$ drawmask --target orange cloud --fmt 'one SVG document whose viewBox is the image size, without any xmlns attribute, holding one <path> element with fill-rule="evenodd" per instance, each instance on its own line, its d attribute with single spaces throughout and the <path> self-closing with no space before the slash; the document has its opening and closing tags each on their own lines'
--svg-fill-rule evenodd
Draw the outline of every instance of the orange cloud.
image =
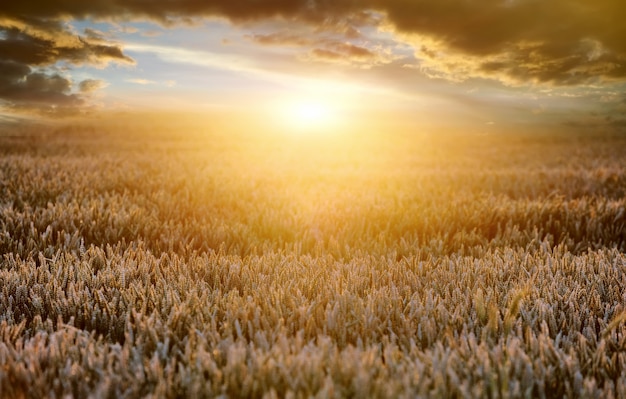
<svg viewBox="0 0 626 399">
<path fill-rule="evenodd" d="M 347 40 L 343 36 L 350 38 L 357 38 L 351 32 L 341 31 L 338 38 L 332 31 L 329 36 L 328 32 L 324 32 L 306 31 L 297 33 L 284 31 L 280 31 L 268 34 L 258 34 L 247 36 L 248 38 L 257 43 L 265 45 L 291 47 L 307 49 L 305 53 L 299 55 L 301 59 L 353 65 L 369 67 L 391 61 L 390 52 L 380 48 L 369 48 L 365 46 L 368 44 L 356 44 Z"/>
<path fill-rule="evenodd" d="M 622 16 L 626 14 L 626 3 L 620 0 L 600 0 L 591 2 L 582 0 L 559 0 L 549 1 L 519 0 L 472 2 L 461 0 L 423 1 L 404 2 L 393 1 L 389 2 L 378 1 L 378 8 L 385 11 L 391 29 L 406 38 L 416 49 L 416 56 L 428 73 L 445 78 L 464 78 L 479 77 L 494 78 L 511 84 L 544 83 L 555 85 L 570 85 L 591 82 L 626 79 L 626 25 L 621 22 Z"/>
</svg>

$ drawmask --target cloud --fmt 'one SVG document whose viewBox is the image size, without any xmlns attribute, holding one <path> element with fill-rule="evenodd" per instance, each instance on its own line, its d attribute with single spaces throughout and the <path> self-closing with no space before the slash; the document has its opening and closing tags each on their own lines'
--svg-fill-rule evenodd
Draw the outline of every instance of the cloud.
<svg viewBox="0 0 626 399">
<path fill-rule="evenodd" d="M 158 82 L 150 80 L 137 78 L 135 79 L 127 79 L 126 81 L 128 82 L 137 84 L 142 85 L 146 85 L 157 84 Z"/>
<path fill-rule="evenodd" d="M 357 2 L 350 0 L 269 0 L 251 3 L 247 0 L 183 0 L 163 2 L 147 2 L 140 0 L 100 0 L 89 2 L 70 0 L 61 2 L 38 1 L 10 2 L 2 7 L 4 15 L 30 15 L 41 21 L 68 15 L 79 18 L 94 17 L 116 19 L 149 18 L 169 24 L 177 20 L 213 16 L 225 17 L 236 23 L 275 19 L 296 23 L 306 23 L 326 31 L 341 32 L 354 38 L 362 36 L 358 28 L 386 24 L 389 30 L 408 41 L 416 48 L 417 63 L 434 75 L 459 78 L 486 77 L 501 80 L 507 83 L 548 83 L 556 85 L 569 85 L 601 80 L 626 80 L 626 25 L 622 21 L 626 6 L 622 0 L 555 0 L 551 1 L 529 0 L 478 1 L 456 0 L 364 0 Z M 350 55 L 354 52 L 315 46 L 309 49 L 313 58 L 328 60 Z M 258 36 L 258 40 L 272 41 L 272 36 Z M 113 52 L 110 56 L 119 58 L 122 54 Z"/>
<path fill-rule="evenodd" d="M 181 64 L 197 65 L 203 67 L 234 71 L 257 76 L 265 74 L 266 72 L 256 67 L 251 59 L 235 54 L 223 54 L 206 51 L 192 50 L 180 47 L 165 46 L 137 43 L 127 43 L 126 48 L 131 51 L 141 53 L 149 53 L 154 55 L 167 62 Z"/>
<path fill-rule="evenodd" d="M 458 0 L 445 0 L 435 2 L 419 1 L 407 2 L 402 6 L 399 1 L 393 1 L 384 6 L 391 30 L 401 35 L 416 48 L 416 56 L 420 61 L 419 65 L 434 76 L 462 79 L 476 77 L 497 79 L 509 84 L 537 84 L 568 85 L 626 79 L 626 27 L 617 15 L 625 15 L 626 3 L 620 0 L 601 0 L 592 2 L 580 0 L 557 0 L 548 2 L 533 0 L 491 1 L 477 2 Z"/>
<path fill-rule="evenodd" d="M 372 59 L 377 57 L 374 52 L 364 47 L 359 46 L 349 43 L 333 43 L 328 46 L 330 49 L 321 49 L 322 50 L 330 51 L 338 55 L 343 58 L 364 60 L 362 59 Z M 313 49 L 315 51 L 320 49 Z"/>
<path fill-rule="evenodd" d="M 72 84 L 70 80 L 57 74 L 50 75 L 38 72 L 34 72 L 27 66 L 19 64 L 14 62 L 0 61 L 0 98 L 11 101 L 41 103 L 50 102 L 56 104 L 67 104 L 79 102 L 78 98 L 74 95 L 70 94 Z"/>
<path fill-rule="evenodd" d="M 382 54 L 378 54 L 367 48 L 348 43 L 335 42 L 333 43 L 326 43 L 321 47 L 313 48 L 309 53 L 307 59 L 330 62 L 348 64 L 361 64 L 368 67 L 378 64 L 391 61 Z"/>
<path fill-rule="evenodd" d="M 127 79 L 126 82 L 132 83 L 140 85 L 162 85 L 170 88 L 176 86 L 177 82 L 174 80 L 168 80 L 160 82 L 157 81 L 140 78 L 134 78 L 130 79 Z"/>
<path fill-rule="evenodd" d="M 28 66 L 10 61 L 0 61 L 0 97 L 5 103 L 5 107 L 20 112 L 32 112 L 48 114 L 71 113 L 71 109 L 77 109 L 84 105 L 84 101 L 79 95 L 71 93 L 72 82 L 67 78 L 57 74 L 49 74 L 32 71 Z"/>
<path fill-rule="evenodd" d="M 137 43 L 130 43 L 125 46 L 130 51 L 141 53 L 152 54 L 165 62 L 174 64 L 195 65 L 208 68 L 236 73 L 241 76 L 271 82 L 306 91 L 330 93 L 337 95 L 348 93 L 359 93 L 363 96 L 367 93 L 376 93 L 395 94 L 395 91 L 391 91 L 386 87 L 376 86 L 365 83 L 356 83 L 343 79 L 326 79 L 297 71 L 293 73 L 284 73 L 275 63 L 264 65 L 257 59 L 236 54 L 220 53 L 187 49 L 179 47 L 153 45 Z M 176 84 L 176 81 L 166 81 L 166 84 Z"/>
<path fill-rule="evenodd" d="M 92 17 L 109 18 L 150 18 L 162 22 L 169 23 L 181 18 L 217 16 L 227 17 L 235 21 L 248 21 L 283 16 L 282 17 L 303 15 L 307 12 L 312 12 L 319 7 L 313 2 L 305 0 L 267 0 L 251 3 L 247 0 L 236 0 L 232 1 L 222 0 L 215 1 L 191 0 L 184 0 L 161 2 L 146 2 L 142 0 L 95 0 L 88 2 L 77 0 L 69 0 L 62 2 L 51 2 L 47 0 L 36 0 L 32 1 L 9 4 L 3 7 L 4 12 L 13 15 L 31 15 L 37 18 L 56 18 L 68 15 L 77 18 L 88 18 Z"/>
<path fill-rule="evenodd" d="M 105 41 L 108 34 L 99 30 L 94 29 L 90 28 L 85 28 L 84 31 L 85 37 L 90 40 L 97 41 Z"/>
<path fill-rule="evenodd" d="M 334 32 L 329 33 L 325 31 L 320 32 L 305 30 L 297 33 L 290 31 L 280 31 L 267 34 L 257 34 L 245 36 L 250 40 L 261 45 L 272 46 L 293 47 L 299 49 L 305 49 L 305 52 L 301 53 L 299 58 L 309 61 L 318 61 L 370 67 L 376 65 L 391 62 L 392 58 L 391 53 L 380 46 L 369 48 L 367 42 L 356 44 L 345 38 L 353 38 L 356 42 L 360 37 L 341 29 L 338 35 Z"/>
<path fill-rule="evenodd" d="M 77 113 L 85 104 L 85 99 L 80 95 L 95 90 L 100 84 L 94 81 L 79 85 L 79 93 L 72 93 L 72 83 L 70 79 L 55 72 L 57 63 L 61 61 L 71 65 L 82 65 L 87 64 L 104 66 L 111 62 L 124 63 L 133 63 L 132 59 L 124 54 L 120 46 L 105 39 L 101 32 L 87 29 L 84 36 L 77 35 L 62 19 L 40 19 L 29 17 L 6 16 L 0 11 L 0 53 L 2 57 L 0 64 L 0 98 L 5 108 L 26 112 L 30 109 L 35 113 L 56 114 L 70 114 L 73 107 Z"/>
<path fill-rule="evenodd" d="M 304 35 L 287 32 L 283 31 L 284 32 L 275 32 L 268 34 L 259 34 L 249 35 L 246 37 L 255 42 L 263 45 L 286 46 L 294 46 L 299 47 L 310 46 L 314 40 L 311 38 Z"/>
<path fill-rule="evenodd" d="M 145 37 L 149 37 L 152 38 L 161 36 L 163 33 L 162 31 L 156 30 L 149 30 L 141 32 L 141 36 Z"/>
<path fill-rule="evenodd" d="M 108 86 L 108 83 L 102 80 L 92 79 L 87 79 L 82 81 L 81 81 L 79 85 L 79 89 L 81 93 L 91 93 L 104 88 Z"/>
<path fill-rule="evenodd" d="M 249 27 L 262 21 L 275 21 L 295 27 L 309 26 L 314 33 L 311 40 L 295 35 L 265 33 L 252 36 L 260 43 L 302 48 L 307 60 L 359 65 L 378 65 L 385 62 L 389 54 L 382 50 L 371 33 L 383 30 L 391 34 L 398 42 L 409 44 L 414 50 L 413 57 L 405 62 L 419 74 L 452 80 L 479 78 L 493 79 L 508 85 L 535 85 L 566 86 L 626 81 L 626 25 L 622 21 L 626 11 L 626 3 L 622 0 L 489 0 L 479 1 L 457 0 L 268 0 L 252 2 L 248 0 L 180 0 L 148 2 L 144 0 L 66 0 L 61 2 L 45 0 L 5 2 L 0 13 L 0 53 L 5 61 L 28 67 L 46 67 L 62 61 L 77 65 L 89 64 L 106 65 L 111 62 L 132 63 L 132 59 L 124 54 L 123 47 L 99 32 L 87 30 L 83 36 L 78 36 L 66 22 L 68 18 L 105 20 L 113 22 L 150 19 L 164 24 L 192 22 L 204 17 L 223 17 L 234 23 Z M 319 41 L 329 34 L 335 41 Z"/>
<path fill-rule="evenodd" d="M 71 28 L 62 22 L 57 21 L 16 18 L 0 18 L 0 30 L 4 37 L 0 42 L 0 50 L 5 60 L 9 60 L 30 65 L 52 65 L 59 61 L 66 61 L 75 65 L 88 64 L 105 65 L 110 62 L 135 63 L 132 59 L 124 54 L 120 46 L 106 41 L 102 34 L 94 30 L 86 30 L 86 35 L 82 37 L 73 32 Z"/>
<path fill-rule="evenodd" d="M 498 52 L 481 55 L 469 53 L 455 52 L 440 43 L 434 44 L 422 39 L 422 48 L 417 52 L 418 63 L 411 65 L 432 77 L 444 78 L 450 80 L 465 80 L 471 78 L 489 78 L 498 80 L 506 84 L 515 86 L 533 84 L 545 84 L 555 86 L 569 86 L 583 84 L 600 84 L 626 80 L 626 55 L 620 55 L 608 50 L 598 41 L 589 39 L 583 39 L 570 48 L 565 45 L 537 42 L 523 42 L 508 44 Z"/>
</svg>

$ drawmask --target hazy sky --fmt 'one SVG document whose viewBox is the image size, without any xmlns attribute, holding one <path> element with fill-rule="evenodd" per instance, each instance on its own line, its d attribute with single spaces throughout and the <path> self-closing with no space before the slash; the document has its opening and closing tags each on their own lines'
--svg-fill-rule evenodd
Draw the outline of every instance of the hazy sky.
<svg viewBox="0 0 626 399">
<path fill-rule="evenodd" d="M 207 112 L 229 111 L 265 113 L 298 112 L 293 105 L 319 104 L 338 115 L 363 121 L 376 115 L 392 116 L 421 125 L 452 125 L 486 130 L 546 126 L 610 129 L 626 129 L 626 3 L 622 0 L 253 0 L 182 0 L 160 1 L 130 0 L 7 1 L 0 6 L 0 114 L 9 117 L 92 115 L 102 110 L 163 110 Z"/>
</svg>

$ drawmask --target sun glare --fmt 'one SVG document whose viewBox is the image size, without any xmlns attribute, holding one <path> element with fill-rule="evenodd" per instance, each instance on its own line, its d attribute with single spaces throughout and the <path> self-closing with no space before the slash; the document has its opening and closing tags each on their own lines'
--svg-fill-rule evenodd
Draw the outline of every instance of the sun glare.
<svg viewBox="0 0 626 399">
<path fill-rule="evenodd" d="M 300 101 L 296 102 L 289 102 L 282 111 L 284 113 L 283 117 L 291 129 L 296 132 L 303 131 L 318 131 L 332 128 L 338 118 L 337 109 L 330 104 L 319 101 Z"/>
<path fill-rule="evenodd" d="M 297 120 L 307 124 L 314 123 L 322 123 L 330 117 L 330 112 L 329 108 L 319 103 L 303 103 L 294 107 L 294 116 Z"/>
</svg>

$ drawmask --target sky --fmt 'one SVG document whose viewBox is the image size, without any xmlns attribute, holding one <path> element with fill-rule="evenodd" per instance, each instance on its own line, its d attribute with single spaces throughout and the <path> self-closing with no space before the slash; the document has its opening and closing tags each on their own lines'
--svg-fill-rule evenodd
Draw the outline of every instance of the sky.
<svg viewBox="0 0 626 399">
<path fill-rule="evenodd" d="M 294 128 L 317 124 L 367 126 L 371 120 L 391 120 L 413 128 L 448 127 L 482 132 L 546 128 L 626 131 L 626 2 L 619 0 L 186 0 L 155 1 L 133 0 L 23 0 L 0 5 L 0 120 L 90 118 L 104 112 L 140 113 L 145 111 L 192 112 L 202 115 L 229 115 L 235 120 L 249 118 Z"/>
</svg>

